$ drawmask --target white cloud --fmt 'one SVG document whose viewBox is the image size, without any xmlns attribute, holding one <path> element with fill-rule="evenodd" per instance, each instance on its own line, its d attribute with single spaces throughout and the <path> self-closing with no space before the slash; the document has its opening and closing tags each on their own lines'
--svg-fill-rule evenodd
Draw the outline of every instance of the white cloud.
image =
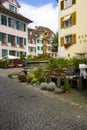
<svg viewBox="0 0 87 130">
<path fill-rule="evenodd" d="M 33 21 L 33 23 L 29 24 L 29 27 L 34 28 L 36 26 L 42 26 L 47 27 L 53 31 L 55 32 L 58 31 L 58 7 L 54 7 L 52 3 L 47 4 L 42 6 L 36 7 L 37 6 L 28 5 L 22 2 L 20 2 L 21 7 L 19 11 L 21 14 Z"/>
</svg>

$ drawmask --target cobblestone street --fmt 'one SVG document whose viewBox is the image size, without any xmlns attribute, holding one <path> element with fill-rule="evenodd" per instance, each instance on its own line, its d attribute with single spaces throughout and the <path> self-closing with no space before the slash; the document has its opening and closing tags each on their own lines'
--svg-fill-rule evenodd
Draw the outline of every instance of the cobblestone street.
<svg viewBox="0 0 87 130">
<path fill-rule="evenodd" d="M 55 95 L 48 92 L 46 92 L 39 90 L 39 89 L 29 85 L 26 83 L 21 83 L 16 80 L 7 78 L 5 75 L 5 73 L 2 74 L 2 70 L 0 70 L 0 114 L 0 130 L 87 130 L 87 105 L 80 105 L 72 103 L 62 99 L 60 96 L 60 95 L 55 96 Z"/>
</svg>

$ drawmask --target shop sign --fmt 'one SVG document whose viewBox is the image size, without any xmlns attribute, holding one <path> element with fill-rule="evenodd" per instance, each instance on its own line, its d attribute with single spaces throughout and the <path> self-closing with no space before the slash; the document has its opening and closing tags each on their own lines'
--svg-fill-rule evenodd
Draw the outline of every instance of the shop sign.
<svg viewBox="0 0 87 130">
<path fill-rule="evenodd" d="M 83 44 L 81 43 L 87 43 L 87 34 L 83 34 L 85 35 L 79 35 L 78 37 L 79 43 Z"/>
</svg>

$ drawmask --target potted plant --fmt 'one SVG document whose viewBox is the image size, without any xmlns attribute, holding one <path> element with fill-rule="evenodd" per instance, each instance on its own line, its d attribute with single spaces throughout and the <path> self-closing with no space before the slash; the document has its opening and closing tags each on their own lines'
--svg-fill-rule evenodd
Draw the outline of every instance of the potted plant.
<svg viewBox="0 0 87 130">
<path fill-rule="evenodd" d="M 71 88 L 71 85 L 69 84 L 68 79 L 65 78 L 64 80 L 64 84 L 60 87 L 64 90 L 65 93 L 69 93 Z"/>
<path fill-rule="evenodd" d="M 41 90 L 47 90 L 48 84 L 49 83 L 44 82 L 43 81 L 40 85 Z"/>
<path fill-rule="evenodd" d="M 54 91 L 56 86 L 54 82 L 50 82 L 47 87 L 47 90 L 50 91 Z"/>
</svg>

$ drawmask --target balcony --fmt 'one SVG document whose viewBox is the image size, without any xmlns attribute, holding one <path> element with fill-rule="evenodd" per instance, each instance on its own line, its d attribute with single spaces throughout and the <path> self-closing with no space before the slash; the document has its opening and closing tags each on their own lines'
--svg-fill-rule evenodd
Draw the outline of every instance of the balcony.
<svg viewBox="0 0 87 130">
<path fill-rule="evenodd" d="M 8 43 L 5 41 L 6 42 L 2 41 L 1 44 L 3 46 L 8 46 Z"/>
</svg>

